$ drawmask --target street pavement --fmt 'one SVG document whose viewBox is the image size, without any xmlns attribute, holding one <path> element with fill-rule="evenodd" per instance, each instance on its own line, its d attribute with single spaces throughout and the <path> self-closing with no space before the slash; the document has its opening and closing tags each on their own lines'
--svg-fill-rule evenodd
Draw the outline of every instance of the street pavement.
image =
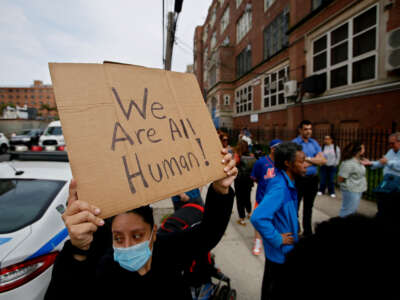
<svg viewBox="0 0 400 300">
<path fill-rule="evenodd" d="M 215 260 L 218 268 L 227 276 L 231 279 L 231 285 L 237 292 L 237 300 L 256 300 L 260 299 L 261 285 L 263 274 L 265 258 L 263 253 L 258 256 L 254 256 L 251 251 L 253 246 L 254 230 L 249 221 L 246 221 L 246 226 L 237 224 L 238 216 L 235 202 L 233 209 L 231 219 L 225 234 L 220 242 L 212 251 L 215 255 Z M 341 194 L 337 189 L 337 198 L 332 198 L 326 195 L 318 196 L 315 201 L 313 213 L 313 225 L 338 215 L 341 204 Z M 155 220 L 158 225 L 162 217 L 173 213 L 173 206 L 170 199 L 166 199 L 152 205 L 154 209 Z M 376 204 L 365 200 L 361 200 L 358 212 L 370 216 L 376 214 Z M 255 185 L 252 190 L 252 202 L 254 203 L 256 187 Z M 207 188 L 202 189 L 203 200 L 205 198 Z M 302 209 L 300 207 L 300 219 Z"/>
</svg>

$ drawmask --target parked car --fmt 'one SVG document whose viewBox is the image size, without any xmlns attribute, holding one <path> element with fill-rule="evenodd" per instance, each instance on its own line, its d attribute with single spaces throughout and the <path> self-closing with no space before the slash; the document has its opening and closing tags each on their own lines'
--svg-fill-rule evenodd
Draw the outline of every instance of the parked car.
<svg viewBox="0 0 400 300">
<path fill-rule="evenodd" d="M 38 145 L 40 136 L 42 135 L 43 131 L 42 129 L 26 129 L 11 137 L 10 142 L 10 146 L 11 150 L 15 150 L 15 146 L 19 145 L 23 145 L 28 147 L 29 149 L 34 145 Z"/>
<path fill-rule="evenodd" d="M 55 151 L 58 146 L 65 146 L 65 143 L 61 125 L 60 121 L 53 121 L 48 125 L 43 134 L 40 138 L 39 141 L 39 146 L 46 148 L 46 146 L 48 146 L 47 148 L 55 147 L 54 148 Z"/>
<path fill-rule="evenodd" d="M 20 299 L 39 300 L 43 299 L 51 278 L 53 264 L 57 255 L 68 237 L 68 232 L 62 220 L 61 215 L 65 209 L 68 195 L 69 182 L 72 176 L 66 153 L 59 151 L 55 152 L 32 152 L 10 153 L 11 161 L 0 162 L 0 300 L 11 299 Z"/>
<path fill-rule="evenodd" d="M 8 149 L 10 145 L 9 142 L 8 138 L 2 133 L 0 133 L 0 154 L 1 154 L 5 153 Z"/>
</svg>

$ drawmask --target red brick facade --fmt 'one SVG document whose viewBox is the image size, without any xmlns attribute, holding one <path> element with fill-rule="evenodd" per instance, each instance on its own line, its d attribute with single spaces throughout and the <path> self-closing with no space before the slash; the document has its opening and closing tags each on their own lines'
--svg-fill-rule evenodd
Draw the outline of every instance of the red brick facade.
<svg viewBox="0 0 400 300">
<path fill-rule="evenodd" d="M 35 108 L 44 116 L 54 116 L 58 113 L 55 110 L 49 111 L 42 109 L 42 105 L 46 105 L 50 108 L 56 108 L 55 98 L 52 86 L 50 85 L 43 85 L 42 81 L 38 80 L 35 80 L 33 85 L 28 87 L 12 87 L 14 86 L 6 87 L 0 87 L 0 105 L 8 104 L 12 104 L 16 106 L 23 106 L 26 104 L 28 108 Z"/>
<path fill-rule="evenodd" d="M 194 45 L 195 73 L 206 98 L 206 102 L 218 127 L 294 129 L 302 118 L 309 119 L 318 127 L 333 126 L 338 129 L 342 126 L 392 128 L 395 123 L 400 128 L 400 70 L 386 71 L 385 66 L 387 33 L 395 29 L 400 29 L 400 0 L 391 1 L 379 0 L 346 0 L 324 1 L 321 7 L 312 8 L 313 0 L 275 0 L 270 7 L 264 9 L 264 0 L 244 0 L 236 7 L 237 0 L 214 0 L 210 8 L 204 25 L 196 27 Z M 304 79 L 314 74 L 313 67 L 313 60 L 316 55 L 313 51 L 315 41 L 347 23 L 351 27 L 356 17 L 375 6 L 377 18 L 375 26 L 376 38 L 375 47 L 370 54 L 375 61 L 374 78 L 362 81 L 355 79 L 360 69 L 364 72 L 365 68 L 356 69 L 357 57 L 351 58 L 352 47 L 356 47 L 356 35 L 348 37 L 349 56 L 345 62 L 347 70 L 347 84 L 333 88 L 329 88 L 323 93 L 318 95 L 301 92 Z M 278 99 L 278 92 L 266 80 L 272 80 L 274 74 L 288 66 L 288 73 L 283 82 L 296 79 L 299 91 L 297 98 L 287 99 L 282 103 L 272 105 L 272 96 L 267 96 L 271 91 L 275 91 Z M 288 9 L 289 21 L 287 34 L 288 44 L 268 58 L 265 53 L 268 42 L 268 28 L 280 23 L 274 22 Z M 237 44 L 237 24 L 241 16 L 251 10 L 251 28 Z M 237 74 L 237 59 L 244 49 L 251 49 L 251 67 L 242 75 Z M 237 93 L 246 87 L 251 89 L 251 109 L 239 111 L 242 99 L 237 102 Z M 229 23 L 224 31 L 220 33 L 221 17 L 229 6 Z M 333 85 L 335 65 L 330 69 L 326 69 L 332 78 L 327 82 Z M 211 48 L 212 34 L 216 32 L 215 48 Z M 258 114 L 258 122 L 250 122 L 251 115 Z M 328 49 L 333 57 L 333 48 L 328 43 Z M 215 11 L 215 23 L 211 23 Z"/>
</svg>

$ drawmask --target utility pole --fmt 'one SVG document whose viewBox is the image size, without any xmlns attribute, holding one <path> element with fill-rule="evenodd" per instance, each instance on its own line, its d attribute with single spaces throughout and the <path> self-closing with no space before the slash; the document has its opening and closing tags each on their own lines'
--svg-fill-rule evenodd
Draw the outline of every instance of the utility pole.
<svg viewBox="0 0 400 300">
<path fill-rule="evenodd" d="M 165 70 L 171 70 L 173 48 L 175 36 L 175 27 L 174 16 L 174 12 L 169 12 L 168 15 L 167 36 L 166 48 L 165 63 Z"/>
</svg>

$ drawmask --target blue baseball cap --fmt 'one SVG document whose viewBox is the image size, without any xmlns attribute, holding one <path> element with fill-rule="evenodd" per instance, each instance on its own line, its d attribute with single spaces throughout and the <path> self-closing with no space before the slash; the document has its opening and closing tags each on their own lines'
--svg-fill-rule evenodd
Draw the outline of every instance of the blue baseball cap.
<svg viewBox="0 0 400 300">
<path fill-rule="evenodd" d="M 269 147 L 272 148 L 277 146 L 282 143 L 282 140 L 278 139 L 276 139 L 272 140 L 269 144 Z"/>
</svg>

